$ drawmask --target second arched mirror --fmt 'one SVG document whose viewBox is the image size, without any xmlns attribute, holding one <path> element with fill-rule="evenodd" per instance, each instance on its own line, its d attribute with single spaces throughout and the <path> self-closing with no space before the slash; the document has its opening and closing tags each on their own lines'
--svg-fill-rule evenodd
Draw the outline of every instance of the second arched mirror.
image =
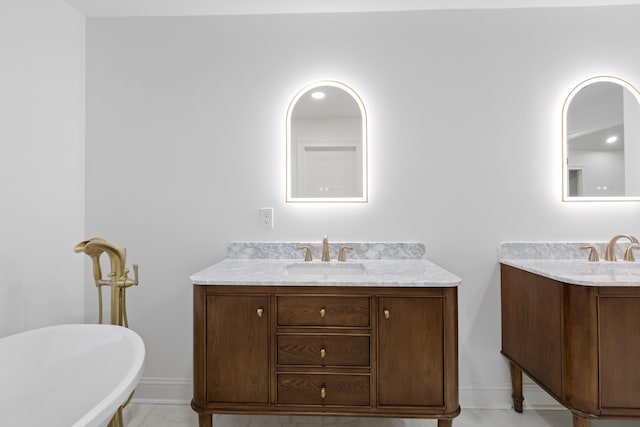
<svg viewBox="0 0 640 427">
<path fill-rule="evenodd" d="M 305 87 L 294 96 L 287 113 L 287 142 L 286 146 L 287 166 L 286 201 L 291 202 L 367 202 L 367 119 L 363 102 L 355 91 L 346 85 L 335 81 L 320 81 Z"/>
<path fill-rule="evenodd" d="M 563 109 L 563 200 L 568 201 L 640 200 L 640 120 L 640 94 L 633 85 L 621 79 L 607 76 L 588 79 L 576 86 L 568 96 Z"/>
</svg>

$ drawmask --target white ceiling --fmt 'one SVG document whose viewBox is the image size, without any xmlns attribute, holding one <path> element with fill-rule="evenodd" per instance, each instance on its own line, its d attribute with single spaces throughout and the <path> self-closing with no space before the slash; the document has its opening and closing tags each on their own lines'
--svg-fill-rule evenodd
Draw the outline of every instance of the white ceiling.
<svg viewBox="0 0 640 427">
<path fill-rule="evenodd" d="M 384 11 L 432 10 L 455 9 L 499 9 L 553 7 L 583 7 L 640 4 L 640 0 L 64 0 L 86 17 L 163 16 L 220 15 L 315 13 L 365 12 Z"/>
</svg>

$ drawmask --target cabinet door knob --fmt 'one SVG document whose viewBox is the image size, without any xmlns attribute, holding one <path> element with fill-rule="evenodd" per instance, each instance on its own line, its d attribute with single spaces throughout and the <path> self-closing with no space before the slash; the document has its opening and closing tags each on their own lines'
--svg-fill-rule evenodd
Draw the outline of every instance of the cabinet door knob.
<svg viewBox="0 0 640 427">
<path fill-rule="evenodd" d="M 326 350 L 323 348 L 321 348 L 320 352 L 320 356 L 323 360 L 325 358 L 326 354 Z"/>
<path fill-rule="evenodd" d="M 383 312 L 386 319 L 389 319 L 390 317 L 390 311 L 388 309 L 384 309 Z"/>
<path fill-rule="evenodd" d="M 322 399 L 325 399 L 326 395 L 326 389 L 323 385 L 320 390 L 320 395 Z"/>
<path fill-rule="evenodd" d="M 326 312 L 325 308 L 321 308 L 320 311 L 320 315 L 321 317 L 325 317 L 326 313 Z"/>
<path fill-rule="evenodd" d="M 259 318 L 263 316 L 264 309 L 262 308 L 258 308 L 256 311 L 257 315 Z"/>
</svg>

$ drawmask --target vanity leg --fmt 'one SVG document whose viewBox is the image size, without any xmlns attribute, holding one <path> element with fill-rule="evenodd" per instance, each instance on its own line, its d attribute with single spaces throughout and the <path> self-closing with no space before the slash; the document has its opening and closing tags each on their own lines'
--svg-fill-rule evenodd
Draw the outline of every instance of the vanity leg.
<svg viewBox="0 0 640 427">
<path fill-rule="evenodd" d="M 574 414 L 573 415 L 573 427 L 590 427 L 591 423 L 591 420 L 586 418 L 582 418 Z"/>
<path fill-rule="evenodd" d="M 523 413 L 523 400 L 524 400 L 522 392 L 522 371 L 516 366 L 512 363 L 510 363 L 511 378 L 512 384 L 512 392 L 513 406 L 515 411 L 519 413 Z"/>
<path fill-rule="evenodd" d="M 212 415 L 210 414 L 200 414 L 198 415 L 199 419 L 199 427 L 212 427 Z"/>
<path fill-rule="evenodd" d="M 438 419 L 437 427 L 452 427 L 453 420 L 451 419 Z"/>
</svg>

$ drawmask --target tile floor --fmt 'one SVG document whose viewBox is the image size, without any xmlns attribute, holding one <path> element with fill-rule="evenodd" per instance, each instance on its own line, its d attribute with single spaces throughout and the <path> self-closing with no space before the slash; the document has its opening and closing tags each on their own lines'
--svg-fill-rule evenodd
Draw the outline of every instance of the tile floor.
<svg viewBox="0 0 640 427">
<path fill-rule="evenodd" d="M 215 415 L 213 421 L 214 427 L 349 427 L 354 426 L 365 427 L 436 427 L 437 423 L 433 420 L 373 418 L 327 417 L 228 415 Z M 572 427 L 572 418 L 567 410 L 540 410 L 526 409 L 522 415 L 510 410 L 472 409 L 463 409 L 461 413 L 453 422 L 453 427 Z M 123 412 L 125 427 L 198 427 L 197 416 L 188 405 L 164 405 L 130 404 Z M 597 420 L 592 422 L 592 427 L 640 427 L 640 421 Z"/>
</svg>

